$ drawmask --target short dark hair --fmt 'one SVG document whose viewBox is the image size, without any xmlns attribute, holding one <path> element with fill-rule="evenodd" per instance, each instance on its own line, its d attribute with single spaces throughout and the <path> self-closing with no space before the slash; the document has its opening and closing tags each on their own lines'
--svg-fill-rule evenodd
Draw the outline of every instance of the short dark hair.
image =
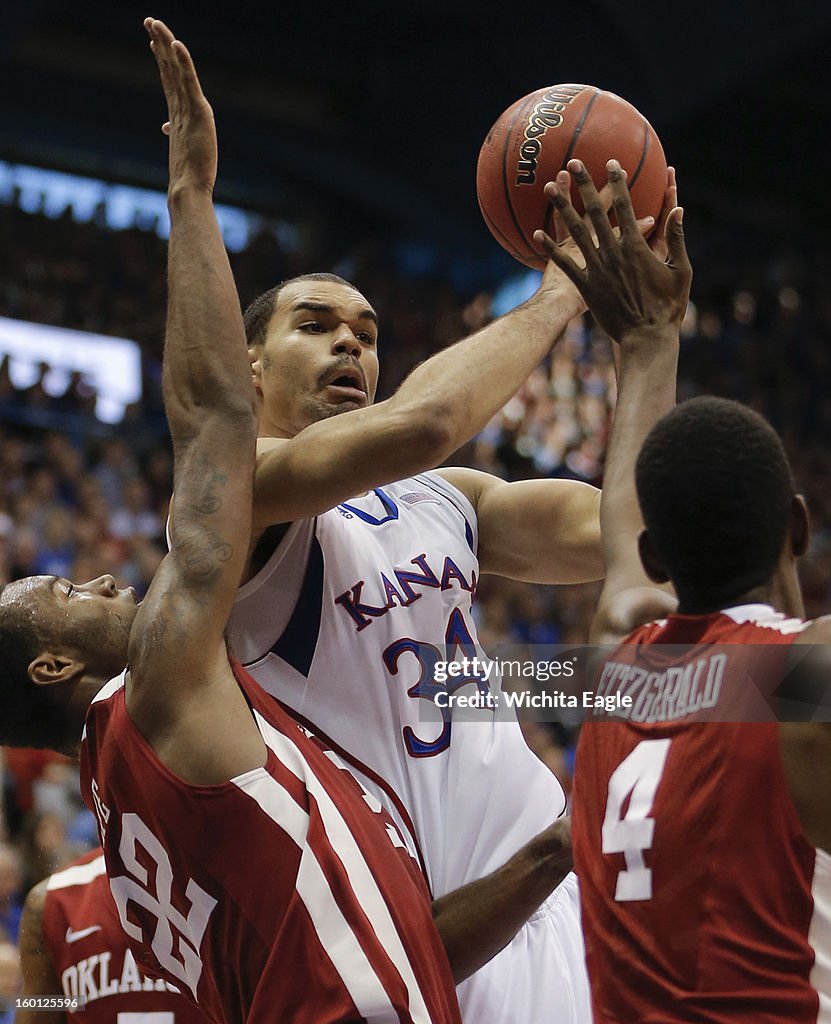
<svg viewBox="0 0 831 1024">
<path fill-rule="evenodd" d="M 638 499 L 651 546 L 675 586 L 682 607 L 712 611 L 769 580 L 781 554 L 789 526 L 795 488 L 788 459 L 778 435 L 760 415 L 739 403 L 710 396 L 685 401 L 658 422 L 646 439 L 636 463 L 636 482 Z"/>
<path fill-rule="evenodd" d="M 356 287 L 341 277 L 331 273 L 321 272 L 300 275 L 284 280 L 274 287 L 253 300 L 245 310 L 243 315 L 245 332 L 248 345 L 252 346 L 262 344 L 265 340 L 267 329 L 273 315 L 279 294 L 286 286 L 303 281 L 327 282 L 339 284 L 352 288 Z"/>
<path fill-rule="evenodd" d="M 64 740 L 65 726 L 62 711 L 47 687 L 36 685 L 28 675 L 28 667 L 32 660 L 45 650 L 47 644 L 31 621 L 29 611 L 14 603 L 0 607 L 0 715 L 0 745 L 55 749 L 61 749 Z M 5 588 L 0 586 L 0 598 Z"/>
</svg>

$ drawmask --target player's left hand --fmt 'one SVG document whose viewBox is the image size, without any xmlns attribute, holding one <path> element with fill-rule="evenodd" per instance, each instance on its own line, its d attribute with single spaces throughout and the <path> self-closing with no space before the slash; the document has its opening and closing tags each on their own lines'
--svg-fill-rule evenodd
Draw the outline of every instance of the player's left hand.
<svg viewBox="0 0 831 1024">
<path fill-rule="evenodd" d="M 642 235 L 634 215 L 625 174 L 617 161 L 609 160 L 607 170 L 619 232 L 614 231 L 591 178 L 580 161 L 572 160 L 567 167 L 577 182 L 586 211 L 586 218 L 580 219 L 568 196 L 555 182 L 546 185 L 546 191 L 579 250 L 585 266 L 581 266 L 542 230 L 535 233 L 535 242 L 577 287 L 598 322 L 613 339 L 620 342 L 631 336 L 639 338 L 680 326 L 688 303 L 692 271 L 685 249 L 682 224 L 683 208 L 674 206 L 663 214 L 655 253 Z M 676 199 L 674 184 L 668 186 L 665 206 Z M 664 260 L 661 249 L 664 244 L 668 253 Z"/>
<path fill-rule="evenodd" d="M 191 56 L 183 43 L 175 38 L 165 23 L 148 17 L 143 23 L 151 39 L 150 45 L 156 59 L 167 104 L 169 120 L 164 124 L 162 130 L 170 139 L 169 162 L 169 189 L 171 193 L 183 186 L 191 186 L 211 192 L 215 183 L 217 167 L 217 143 L 213 112 L 202 91 Z"/>
<path fill-rule="evenodd" d="M 554 240 L 560 251 L 570 257 L 578 267 L 585 270 L 585 262 L 580 249 L 572 237 L 556 205 L 552 203 L 550 221 L 553 228 Z M 638 229 L 645 237 L 651 233 L 650 245 L 657 254 L 656 244 L 659 235 L 663 240 L 666 216 L 672 207 L 665 207 L 670 195 L 668 191 L 662 216 L 657 227 L 652 216 L 637 221 Z M 544 272 L 542 287 L 557 287 L 557 282 L 563 280 L 563 275 L 557 263 L 549 258 Z M 598 193 L 598 201 L 603 211 L 607 213 L 612 208 L 613 196 L 611 184 L 607 182 Z M 571 176 L 568 170 L 563 169 L 558 172 L 555 181 L 556 186 L 560 193 L 571 196 Z M 589 230 L 593 241 L 597 241 L 589 216 L 584 214 L 583 222 Z M 666 258 L 665 246 L 662 258 Z M 676 205 L 673 198 L 672 206 Z"/>
</svg>

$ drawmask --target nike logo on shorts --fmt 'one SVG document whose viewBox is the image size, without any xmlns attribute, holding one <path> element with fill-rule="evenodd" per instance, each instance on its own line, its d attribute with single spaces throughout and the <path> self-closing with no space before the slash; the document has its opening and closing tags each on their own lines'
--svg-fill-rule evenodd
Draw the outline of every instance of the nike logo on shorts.
<svg viewBox="0 0 831 1024">
<path fill-rule="evenodd" d="M 70 926 L 67 929 L 65 939 L 67 944 L 70 944 L 79 940 L 97 931 L 102 930 L 102 925 L 94 925 L 78 931 L 73 931 Z"/>
</svg>

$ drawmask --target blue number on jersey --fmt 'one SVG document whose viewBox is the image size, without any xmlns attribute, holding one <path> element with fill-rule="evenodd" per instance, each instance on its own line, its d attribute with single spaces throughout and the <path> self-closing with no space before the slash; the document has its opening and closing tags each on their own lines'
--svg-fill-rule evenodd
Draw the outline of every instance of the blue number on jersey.
<svg viewBox="0 0 831 1024">
<path fill-rule="evenodd" d="M 437 738 L 431 741 L 421 739 L 410 725 L 404 726 L 402 732 L 405 746 L 411 757 L 428 757 L 438 755 L 450 746 L 452 727 L 449 708 L 438 708 L 434 700 L 438 693 L 445 691 L 452 694 L 465 685 L 475 681 L 480 692 L 486 695 L 490 689 L 487 680 L 475 675 L 453 677 L 451 684 L 436 682 L 436 664 L 440 661 L 453 661 L 457 649 L 465 658 L 472 659 L 477 656 L 477 650 L 461 610 L 456 607 L 451 613 L 445 633 L 445 650 L 443 654 L 435 645 L 405 637 L 394 642 L 382 653 L 387 670 L 393 675 L 397 675 L 399 658 L 405 653 L 411 653 L 419 663 L 420 672 L 418 681 L 406 691 L 411 698 L 428 700 L 441 715 L 443 726 Z"/>
</svg>

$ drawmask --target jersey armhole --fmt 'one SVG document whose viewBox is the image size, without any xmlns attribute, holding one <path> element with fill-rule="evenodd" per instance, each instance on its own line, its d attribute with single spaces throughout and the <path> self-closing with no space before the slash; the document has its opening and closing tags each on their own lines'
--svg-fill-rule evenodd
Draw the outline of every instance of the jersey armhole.
<svg viewBox="0 0 831 1024">
<path fill-rule="evenodd" d="M 442 494 L 449 502 L 455 506 L 465 521 L 469 535 L 467 539 L 474 554 L 478 554 L 478 522 L 475 509 L 465 494 L 458 488 L 443 477 L 436 471 L 429 471 L 413 478 L 429 488 Z"/>
<path fill-rule="evenodd" d="M 260 588 L 278 569 L 290 550 L 304 530 L 310 531 L 310 536 L 314 534 L 317 518 L 309 519 L 302 519 L 291 523 L 271 555 L 259 570 L 238 588 L 235 598 L 235 603 L 239 602 Z"/>
</svg>

